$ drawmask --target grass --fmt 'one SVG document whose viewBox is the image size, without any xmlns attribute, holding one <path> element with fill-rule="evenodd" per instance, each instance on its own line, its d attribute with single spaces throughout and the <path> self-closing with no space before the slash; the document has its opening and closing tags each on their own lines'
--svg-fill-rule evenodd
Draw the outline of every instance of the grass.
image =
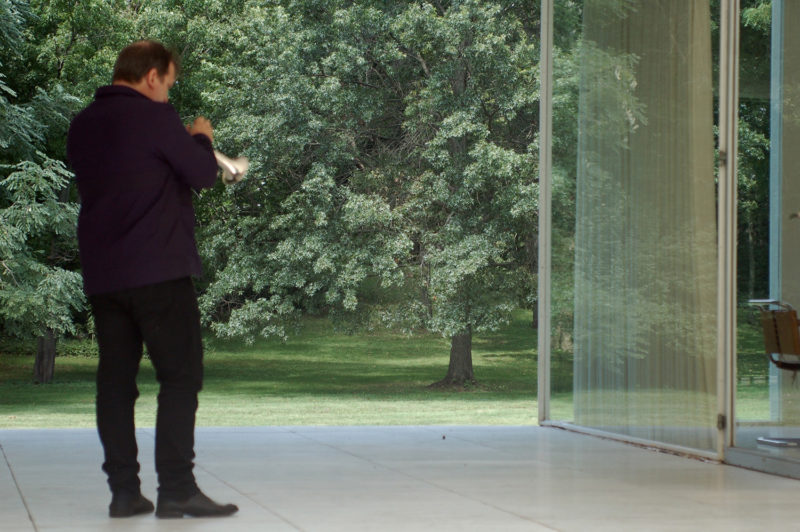
<svg viewBox="0 0 800 532">
<path fill-rule="evenodd" d="M 737 378 L 736 401 L 736 419 L 742 421 L 766 421 L 770 419 L 769 389 L 768 385 L 769 363 L 764 354 L 764 344 L 761 326 L 757 312 L 752 307 L 744 307 L 739 309 L 737 320 Z"/>
<path fill-rule="evenodd" d="M 431 389 L 426 386 L 444 377 L 449 359 L 449 341 L 431 334 L 411 337 L 384 332 L 351 336 L 334 332 L 324 319 L 308 319 L 301 334 L 285 343 L 265 339 L 253 345 L 206 339 L 205 387 L 200 396 L 198 426 L 294 425 L 405 425 L 452 424 L 499 425 L 536 424 L 537 415 L 536 392 L 536 332 L 530 326 L 530 315 L 520 311 L 509 326 L 497 333 L 476 337 L 473 341 L 473 363 L 478 384 L 460 391 Z M 30 355 L 11 354 L 0 346 L 0 428 L 67 427 L 94 427 L 94 375 L 97 359 L 91 356 L 63 356 L 56 359 L 55 383 L 37 386 L 31 382 L 33 361 Z M 151 365 L 143 360 L 139 378 L 140 397 L 137 403 L 137 426 L 154 426 L 157 387 Z"/>
<path fill-rule="evenodd" d="M 439 424 L 518 425 L 537 423 L 537 332 L 530 327 L 530 313 L 519 311 L 509 326 L 494 334 L 478 336 L 473 341 L 473 361 L 478 385 L 461 390 L 432 389 L 427 386 L 445 376 L 449 354 L 449 341 L 435 335 L 406 336 L 384 332 L 351 336 L 334 332 L 324 319 L 306 319 L 302 332 L 285 343 L 266 339 L 253 345 L 207 338 L 205 388 L 201 394 L 197 423 L 202 426 L 315 425 L 416 425 Z M 94 376 L 97 360 L 91 342 L 63 342 L 58 348 L 70 355 L 57 357 L 55 382 L 47 385 L 32 384 L 33 346 L 4 342 L 0 343 L 0 428 L 71 427 L 94 427 Z M 769 420 L 769 407 L 766 363 L 758 324 L 742 316 L 739 322 L 737 419 L 750 421 Z M 557 420 L 572 420 L 572 359 L 569 353 L 554 353 L 550 417 Z M 145 359 L 138 379 L 141 395 L 137 405 L 137 425 L 154 426 L 157 387 L 151 365 Z"/>
</svg>

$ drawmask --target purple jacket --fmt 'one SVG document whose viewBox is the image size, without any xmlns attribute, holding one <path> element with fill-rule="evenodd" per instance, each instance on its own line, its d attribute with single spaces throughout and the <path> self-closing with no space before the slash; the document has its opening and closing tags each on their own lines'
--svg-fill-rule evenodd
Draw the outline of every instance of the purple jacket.
<svg viewBox="0 0 800 532">
<path fill-rule="evenodd" d="M 68 135 L 67 156 L 76 177 L 81 203 L 78 225 L 78 241 L 86 294 L 91 295 L 137 287 L 202 273 L 194 235 L 195 218 L 192 202 L 192 190 L 213 186 L 217 177 L 217 166 L 209 138 L 204 135 L 190 135 L 171 104 L 154 102 L 134 89 L 112 85 L 99 88 L 92 103 L 73 119 Z"/>
</svg>

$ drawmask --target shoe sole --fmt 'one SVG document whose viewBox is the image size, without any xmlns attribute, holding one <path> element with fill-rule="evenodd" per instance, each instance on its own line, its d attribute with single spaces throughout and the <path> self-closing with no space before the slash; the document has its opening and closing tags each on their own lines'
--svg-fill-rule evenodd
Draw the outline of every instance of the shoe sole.
<svg viewBox="0 0 800 532">
<path fill-rule="evenodd" d="M 153 512 L 154 508 L 144 508 L 128 512 L 109 511 L 109 517 L 114 518 L 123 518 L 132 517 L 138 515 L 148 514 Z"/>
<path fill-rule="evenodd" d="M 157 518 L 164 519 L 175 519 L 182 518 L 186 516 L 190 517 L 203 518 L 226 517 L 234 514 L 236 511 L 227 512 L 223 513 L 201 514 L 190 513 L 181 511 L 169 511 L 165 512 L 156 512 L 155 514 Z"/>
</svg>

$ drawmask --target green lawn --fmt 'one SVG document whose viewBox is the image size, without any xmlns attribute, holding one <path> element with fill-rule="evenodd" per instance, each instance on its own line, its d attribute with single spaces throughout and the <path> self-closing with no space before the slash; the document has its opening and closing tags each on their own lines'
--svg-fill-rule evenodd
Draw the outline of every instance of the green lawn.
<svg viewBox="0 0 800 532">
<path fill-rule="evenodd" d="M 737 321 L 737 372 L 736 407 L 736 419 L 742 421 L 766 421 L 770 419 L 769 390 L 768 385 L 769 363 L 764 354 L 764 345 L 762 331 L 757 312 L 751 307 L 744 307 L 739 310 Z"/>
<path fill-rule="evenodd" d="M 210 339 L 206 340 L 205 387 L 200 397 L 198 424 L 206 426 L 280 425 L 535 424 L 537 417 L 536 390 L 536 332 L 530 326 L 530 313 L 519 312 L 514 322 L 502 331 L 473 339 L 473 359 L 478 385 L 462 391 L 430 389 L 426 386 L 444 377 L 449 359 L 449 341 L 434 335 L 408 337 L 384 332 L 351 336 L 333 332 L 325 320 L 307 320 L 301 333 L 287 342 L 261 341 L 252 346 Z M 0 354 L 0 428 L 47 427 L 94 427 L 94 357 L 66 356 L 57 358 L 55 383 L 47 385 L 31 384 L 32 356 L 6 353 Z M 154 426 L 156 386 L 150 362 L 143 360 L 139 383 L 141 395 L 137 404 L 137 426 Z"/>
<path fill-rule="evenodd" d="M 473 357 L 478 385 L 462 391 L 432 389 L 427 386 L 445 376 L 449 354 L 449 341 L 435 335 L 407 336 L 382 332 L 351 336 L 334 332 L 325 319 L 307 319 L 301 332 L 287 342 L 261 341 L 252 346 L 207 338 L 205 390 L 201 393 L 197 424 L 207 426 L 285 425 L 316 425 L 535 424 L 537 420 L 537 380 L 536 331 L 530 327 L 530 313 L 519 311 L 513 323 L 499 332 L 474 338 Z M 94 374 L 97 360 L 90 342 L 63 343 L 60 348 L 71 355 L 57 357 L 55 383 L 37 386 L 31 382 L 33 356 L 19 353 L 33 348 L 5 342 L 0 343 L 0 428 L 63 427 L 94 427 Z M 766 382 L 767 365 L 760 349 L 760 333 L 743 319 L 740 324 L 737 402 L 737 419 L 758 421 L 769 419 L 768 389 Z M 572 358 L 566 353 L 556 353 L 553 360 L 552 419 L 572 420 Z M 150 363 L 144 359 L 139 381 L 141 394 L 137 407 L 137 425 L 154 426 L 156 386 Z"/>
</svg>

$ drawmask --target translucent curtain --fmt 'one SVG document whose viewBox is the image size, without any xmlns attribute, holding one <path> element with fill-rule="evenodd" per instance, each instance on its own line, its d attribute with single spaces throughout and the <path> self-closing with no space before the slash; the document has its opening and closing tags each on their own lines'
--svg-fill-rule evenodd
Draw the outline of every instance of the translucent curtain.
<svg viewBox="0 0 800 532">
<path fill-rule="evenodd" d="M 575 251 L 574 407 L 576 424 L 655 441 L 701 449 L 714 449 L 716 432 L 716 252 L 711 24 L 708 0 L 587 0 L 584 4 L 583 37 L 581 48 Z"/>
<path fill-rule="evenodd" d="M 772 133 L 780 136 L 780 149 L 775 149 L 773 185 L 776 189 L 773 209 L 779 209 L 775 216 L 772 238 L 779 239 L 779 277 L 777 285 L 773 289 L 773 296 L 800 309 L 800 245 L 800 220 L 790 218 L 791 214 L 800 211 L 800 182 L 797 178 L 800 173 L 800 152 L 797 148 L 800 143 L 800 44 L 800 34 L 797 30 L 800 19 L 800 3 L 795 0 L 783 0 L 781 7 L 782 20 L 774 21 L 782 26 L 780 40 L 772 54 L 778 54 L 780 77 L 774 74 L 773 82 L 780 85 L 778 105 L 773 109 L 779 116 L 772 115 L 772 122 L 778 126 Z M 772 369 L 772 373 L 777 377 L 771 386 L 772 403 L 771 408 L 772 419 L 788 426 L 797 427 L 800 423 L 800 390 L 796 376 L 791 372 Z M 779 435 L 785 435 L 784 429 L 773 432 Z M 776 142 L 771 138 L 773 147 Z"/>
</svg>

